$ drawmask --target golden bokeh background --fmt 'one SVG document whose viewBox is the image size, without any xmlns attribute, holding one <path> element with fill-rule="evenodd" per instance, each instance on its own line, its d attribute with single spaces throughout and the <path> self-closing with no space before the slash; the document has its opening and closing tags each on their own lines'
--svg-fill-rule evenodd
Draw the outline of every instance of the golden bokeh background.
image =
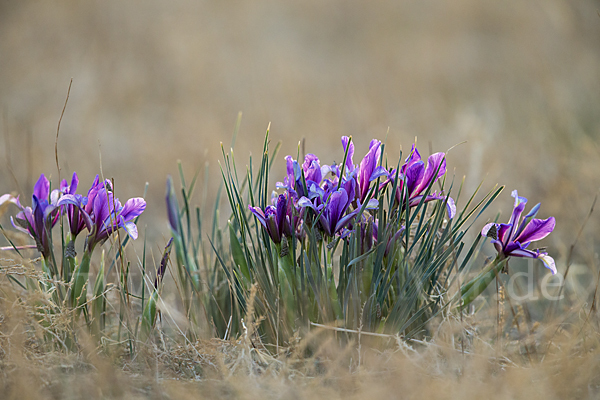
<svg viewBox="0 0 600 400">
<path fill-rule="evenodd" d="M 188 175 L 208 161 L 212 172 L 209 186 L 213 194 L 221 179 L 217 162 L 221 157 L 220 141 L 229 145 L 238 112 L 244 112 L 236 148 L 236 160 L 243 171 L 250 153 L 258 158 L 267 124 L 271 123 L 271 141 L 284 141 L 272 180 L 283 178 L 285 154 L 296 154 L 299 139 L 306 138 L 306 149 L 327 162 L 342 160 L 340 135 L 353 135 L 359 156 L 363 156 L 372 137 L 386 140 L 390 162 L 396 162 L 400 148 L 407 150 L 417 136 L 423 156 L 466 141 L 448 154 L 448 166 L 472 191 L 484 177 L 486 189 L 499 182 L 508 188 L 493 208 L 507 214 L 511 209 L 510 189 L 516 188 L 533 203 L 544 202 L 540 216 L 556 215 L 558 228 L 548 244 L 557 258 L 564 257 L 588 211 L 599 185 L 600 155 L 600 22 L 598 1 L 483 1 L 479 0 L 341 1 L 237 1 L 148 0 L 140 1 L 27 1 L 5 0 L 0 3 L 0 102 L 1 112 L 0 193 L 19 191 L 29 198 L 33 184 L 42 171 L 56 179 L 54 147 L 57 126 L 71 77 L 74 81 L 58 139 L 62 178 L 78 170 L 83 190 L 100 170 L 100 153 L 104 176 L 115 178 L 117 195 L 122 199 L 140 195 L 149 181 L 148 208 L 141 222 L 152 241 L 168 235 L 164 205 L 164 187 L 167 174 L 177 174 L 177 159 L 181 159 Z M 600 234 L 593 216 L 588 231 Z"/>
</svg>

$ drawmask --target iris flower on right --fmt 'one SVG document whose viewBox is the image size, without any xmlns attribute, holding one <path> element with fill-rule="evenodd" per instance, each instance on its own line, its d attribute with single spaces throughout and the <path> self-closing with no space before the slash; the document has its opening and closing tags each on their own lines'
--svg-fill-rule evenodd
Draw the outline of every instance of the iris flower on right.
<svg viewBox="0 0 600 400">
<path fill-rule="evenodd" d="M 483 236 L 490 237 L 498 253 L 502 258 L 513 257 L 539 258 L 544 264 L 553 274 L 557 273 L 554 259 L 545 252 L 540 249 L 531 250 L 527 248 L 531 242 L 543 239 L 551 233 L 555 227 L 555 217 L 550 217 L 544 220 L 535 218 L 541 204 L 536 205 L 532 209 L 524 218 L 522 222 L 520 222 L 521 217 L 528 199 L 518 196 L 517 190 L 513 190 L 512 195 L 515 199 L 513 212 L 509 221 L 507 224 L 490 223 L 484 226 L 481 232 Z"/>
</svg>

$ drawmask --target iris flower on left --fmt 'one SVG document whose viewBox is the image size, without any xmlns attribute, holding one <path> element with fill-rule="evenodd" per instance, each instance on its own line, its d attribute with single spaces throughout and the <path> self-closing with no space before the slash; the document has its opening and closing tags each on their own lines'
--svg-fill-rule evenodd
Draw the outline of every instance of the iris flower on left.
<svg viewBox="0 0 600 400">
<path fill-rule="evenodd" d="M 29 235 L 35 240 L 37 248 L 47 261 L 51 254 L 51 230 L 58 221 L 59 217 L 59 211 L 57 203 L 60 194 L 59 190 L 55 190 L 50 193 L 50 183 L 43 173 L 34 186 L 32 198 L 32 206 L 23 207 L 20 202 L 18 197 L 7 194 L 0 196 L 0 206 L 6 203 L 12 203 L 22 210 L 15 217 L 11 217 L 11 222 L 15 228 Z"/>
</svg>

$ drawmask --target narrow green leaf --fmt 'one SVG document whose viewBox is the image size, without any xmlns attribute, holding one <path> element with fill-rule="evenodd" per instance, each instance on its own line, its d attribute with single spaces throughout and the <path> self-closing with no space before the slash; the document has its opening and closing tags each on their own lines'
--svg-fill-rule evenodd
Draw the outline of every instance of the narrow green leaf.
<svg viewBox="0 0 600 400">
<path fill-rule="evenodd" d="M 233 227 L 230 221 L 228 221 L 230 239 L 230 243 L 232 255 L 235 263 L 239 268 L 245 279 L 247 283 L 251 283 L 251 277 L 247 262 L 245 256 L 244 252 L 238 240 Z"/>
</svg>

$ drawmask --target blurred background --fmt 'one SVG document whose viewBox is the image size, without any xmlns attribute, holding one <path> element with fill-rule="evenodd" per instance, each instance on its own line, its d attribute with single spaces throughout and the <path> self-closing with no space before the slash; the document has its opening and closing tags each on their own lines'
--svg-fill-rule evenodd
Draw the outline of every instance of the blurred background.
<svg viewBox="0 0 600 400">
<path fill-rule="evenodd" d="M 540 217 L 556 216 L 557 230 L 547 241 L 552 256 L 563 263 L 600 185 L 600 33 L 599 0 L 489 1 L 474 0 L 331 1 L 202 1 L 182 0 L 160 1 L 42 1 L 2 0 L 0 8 L 0 194 L 13 191 L 29 198 L 34 183 L 41 173 L 57 178 L 54 149 L 57 126 L 71 78 L 73 83 L 60 131 L 59 152 L 62 179 L 78 171 L 83 194 L 102 165 L 104 175 L 115 179 L 117 195 L 123 200 L 143 193 L 145 182 L 149 182 L 148 207 L 139 224 L 155 247 L 169 234 L 164 205 L 165 177 L 176 173 L 179 158 L 189 176 L 208 161 L 210 166 L 209 205 L 221 179 L 217 162 L 221 157 L 220 141 L 228 148 L 238 113 L 243 112 L 235 159 L 243 171 L 250 153 L 259 158 L 266 127 L 271 123 L 271 140 L 283 142 L 272 181 L 283 179 L 285 154 L 296 154 L 299 139 L 306 138 L 306 151 L 315 153 L 325 162 L 342 161 L 341 135 L 352 135 L 357 147 L 356 163 L 365 153 L 372 137 L 386 141 L 389 161 L 396 164 L 400 149 L 409 150 L 416 136 L 423 156 L 465 142 L 448 153 L 449 174 L 465 180 L 469 192 L 483 179 L 486 191 L 497 182 L 508 188 L 492 208 L 507 218 L 512 209 L 511 189 L 516 189 L 532 203 L 543 202 Z M 598 215 L 592 215 L 578 253 L 582 260 L 597 262 L 594 243 L 600 236 Z"/>
</svg>

